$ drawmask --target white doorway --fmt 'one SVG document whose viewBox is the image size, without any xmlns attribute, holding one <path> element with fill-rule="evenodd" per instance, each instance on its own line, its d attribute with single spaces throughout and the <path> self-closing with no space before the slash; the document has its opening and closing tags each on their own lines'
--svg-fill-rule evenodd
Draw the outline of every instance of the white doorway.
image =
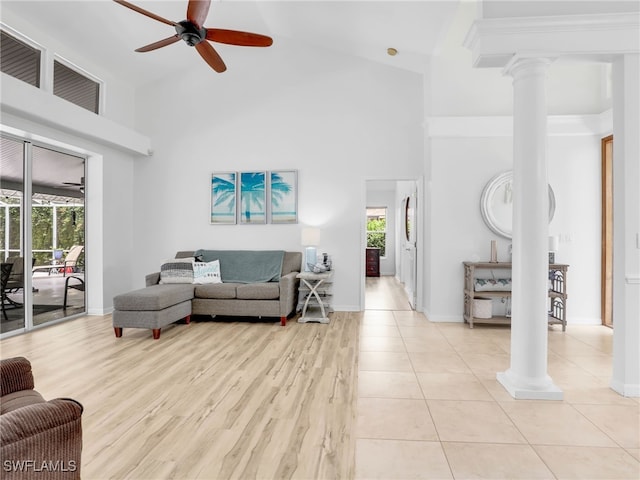
<svg viewBox="0 0 640 480">
<path fill-rule="evenodd" d="M 419 287 L 418 282 L 418 248 L 419 244 L 418 225 L 418 180 L 396 180 L 366 180 L 364 223 L 362 259 L 365 266 L 363 270 L 363 306 L 368 309 L 373 301 L 371 284 L 375 283 L 380 286 L 389 285 L 389 281 L 378 281 L 380 279 L 387 280 L 392 276 L 407 298 L 408 309 L 416 310 Z M 367 260 L 367 249 L 370 239 L 376 239 L 378 243 L 371 245 L 380 248 L 380 235 L 374 236 L 369 231 L 369 220 L 366 214 L 367 211 L 385 212 L 386 226 L 384 232 L 385 241 L 379 261 L 379 279 L 371 276 Z"/>
</svg>

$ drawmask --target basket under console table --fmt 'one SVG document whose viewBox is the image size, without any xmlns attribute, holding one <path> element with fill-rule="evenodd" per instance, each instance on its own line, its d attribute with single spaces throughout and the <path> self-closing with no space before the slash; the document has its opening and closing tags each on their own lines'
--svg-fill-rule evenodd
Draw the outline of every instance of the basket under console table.
<svg viewBox="0 0 640 480">
<path fill-rule="evenodd" d="M 504 324 L 509 325 L 511 321 L 510 311 L 511 297 L 511 262 L 463 262 L 464 268 L 464 297 L 463 316 L 464 320 L 472 329 L 475 323 L 494 324 Z M 566 331 L 567 279 L 568 264 L 549 264 L 548 315 L 549 324 L 562 324 L 562 331 Z M 507 305 L 504 315 L 488 315 L 477 316 L 475 310 L 476 300 L 492 300 L 497 298 L 504 301 Z M 491 285 L 489 290 L 478 290 L 478 285 L 483 283 Z"/>
</svg>

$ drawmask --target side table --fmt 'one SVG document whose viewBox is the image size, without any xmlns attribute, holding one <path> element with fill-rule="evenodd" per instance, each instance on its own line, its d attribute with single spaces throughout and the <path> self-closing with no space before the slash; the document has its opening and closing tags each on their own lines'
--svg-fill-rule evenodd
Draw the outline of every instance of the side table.
<svg viewBox="0 0 640 480">
<path fill-rule="evenodd" d="M 325 323 L 329 323 L 329 319 L 328 315 L 331 308 L 332 293 L 331 292 L 333 271 L 323 272 L 324 273 L 302 272 L 297 275 L 297 278 L 301 280 L 299 291 L 298 309 L 302 312 L 301 316 L 298 320 L 299 323 L 314 322 Z"/>
</svg>

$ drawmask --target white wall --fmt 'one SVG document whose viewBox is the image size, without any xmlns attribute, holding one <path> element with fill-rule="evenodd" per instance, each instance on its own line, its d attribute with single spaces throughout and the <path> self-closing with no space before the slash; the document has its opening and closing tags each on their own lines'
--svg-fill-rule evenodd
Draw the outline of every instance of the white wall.
<svg viewBox="0 0 640 480">
<path fill-rule="evenodd" d="M 139 152 L 146 152 L 149 140 L 131 130 L 134 120 L 134 90 L 113 73 L 100 66 L 99 60 L 79 56 L 74 46 L 60 43 L 57 39 L 47 36 L 27 20 L 3 9 L 1 22 L 44 47 L 45 74 L 50 76 L 54 54 L 58 55 L 105 82 L 103 90 L 103 109 L 98 116 L 52 95 L 48 83 L 39 90 L 2 73 L 2 129 L 47 143 L 77 152 L 88 157 L 87 168 L 86 208 L 87 242 L 85 253 L 87 270 L 87 309 L 90 314 L 102 314 L 111 312 L 113 295 L 132 289 L 131 262 L 134 257 L 132 243 L 133 164 Z"/>
<path fill-rule="evenodd" d="M 431 223 L 428 227 L 431 249 L 427 254 L 430 258 L 431 269 L 425 273 L 426 285 L 430 292 L 430 301 L 425 306 L 425 312 L 432 321 L 460 321 L 462 317 L 462 297 L 463 273 L 462 262 L 466 260 L 489 260 L 490 241 L 497 238 L 483 223 L 479 205 L 481 193 L 485 183 L 497 173 L 511 168 L 512 143 L 510 138 L 431 138 Z M 506 251 L 509 240 L 498 240 L 499 260 L 506 260 Z"/>
<path fill-rule="evenodd" d="M 545 2 L 544 6 L 539 2 L 494 2 L 460 2 L 454 22 L 443 40 L 439 54 L 430 59 L 426 117 L 451 116 L 478 116 L 511 115 L 513 111 L 512 78 L 505 76 L 500 68 L 472 68 L 472 55 L 470 50 L 463 46 L 468 32 L 478 13 L 477 5 L 495 9 L 500 4 L 507 9 L 527 8 L 527 4 L 539 13 L 541 8 L 554 9 L 557 5 L 572 3 L 582 9 L 589 8 L 589 4 L 601 3 L 599 8 L 604 8 L 611 2 Z M 550 115 L 598 114 L 611 107 L 610 67 L 602 63 L 590 63 L 561 59 L 550 66 L 547 77 L 547 110 Z"/>
<path fill-rule="evenodd" d="M 151 137 L 155 155 L 135 164 L 135 249 L 143 253 L 132 266 L 138 285 L 142 285 L 144 274 L 158 269 L 160 262 L 180 249 L 215 248 L 279 248 L 301 251 L 300 232 L 304 224 L 320 225 L 322 250 L 332 255 L 336 271 L 334 300 L 336 309 L 355 310 L 360 308 L 360 287 L 364 270 L 362 232 L 364 227 L 365 179 L 418 178 L 423 154 L 422 126 L 422 76 L 370 62 L 280 40 L 277 49 L 265 50 L 265 56 L 245 66 L 238 57 L 225 73 L 200 72 L 148 86 L 137 94 L 136 110 L 142 113 L 136 128 Z M 208 219 L 210 174 L 215 171 L 297 169 L 299 186 L 299 225 L 259 225 L 211 226 Z"/>
<path fill-rule="evenodd" d="M 92 227 L 100 240 L 102 293 L 95 305 L 98 311 L 108 309 L 113 295 L 143 285 L 144 274 L 157 269 L 159 263 L 179 249 L 207 247 L 234 248 L 283 248 L 300 251 L 300 230 L 305 223 L 322 226 L 322 250 L 332 254 L 336 271 L 336 308 L 348 310 L 360 308 L 360 282 L 363 270 L 362 239 L 365 179 L 425 178 L 422 222 L 424 227 L 425 311 L 437 319 L 460 320 L 461 261 L 475 256 L 486 259 L 492 234 L 481 221 L 478 204 L 483 185 L 498 171 L 511 168 L 511 139 L 497 137 L 469 138 L 423 137 L 422 120 L 440 116 L 509 115 L 511 111 L 511 84 L 498 71 L 471 69 L 469 53 L 461 46 L 466 29 L 455 31 L 442 55 L 432 59 L 424 87 L 422 76 L 279 39 L 278 49 L 266 49 L 263 59 L 245 65 L 241 53 L 229 60 L 229 71 L 216 75 L 202 62 L 194 62 L 194 71 L 133 92 L 90 59 L 75 58 L 72 49 L 42 36 L 24 20 L 2 18 L 6 22 L 108 81 L 106 116 L 126 126 L 136 117 L 135 127 L 151 138 L 155 156 L 139 159 L 61 130 L 69 119 L 60 118 L 59 128 L 34 124 L 33 128 L 45 136 L 62 138 L 91 152 L 90 176 L 103 190 L 93 204 L 100 203 L 100 224 Z M 595 314 L 597 268 L 590 264 L 594 257 L 594 223 L 578 213 L 587 205 L 595 212 L 594 199 L 573 182 L 593 188 L 598 138 L 569 137 L 549 140 L 550 179 L 557 196 L 558 212 L 550 230 L 572 240 L 563 242 L 557 259 L 571 264 L 569 321 L 591 321 Z M 209 178 L 212 171 L 242 170 L 297 169 L 299 173 L 299 225 L 210 226 L 208 222 Z M 609 104 L 606 69 L 603 65 L 557 65 L 550 68 L 549 99 L 551 113 L 599 113 Z M 508 240 L 499 240 L 501 258 L 505 258 Z"/>
<path fill-rule="evenodd" d="M 438 321 L 462 321 L 462 260 L 489 260 L 491 240 L 498 240 L 498 259 L 507 262 L 510 240 L 498 237 L 485 226 L 480 213 L 480 196 L 486 182 L 499 172 L 511 169 L 513 156 L 512 133 L 513 91 L 511 78 L 503 75 L 501 69 L 473 69 L 471 52 L 462 45 L 477 12 L 473 2 L 461 2 L 453 27 L 446 36 L 440 54 L 432 58 L 429 65 L 429 76 L 425 81 L 425 122 L 427 126 L 425 165 L 425 258 L 423 263 L 425 270 L 424 308 L 430 319 Z M 550 66 L 547 77 L 547 95 L 550 130 L 548 145 L 549 180 L 556 194 L 557 211 L 549 229 L 550 233 L 563 236 L 557 260 L 569 264 L 569 281 L 568 322 L 573 323 L 600 323 L 600 233 L 599 139 L 608 121 L 599 117 L 611 104 L 610 69 L 606 64 L 557 62 Z"/>
<path fill-rule="evenodd" d="M 14 114 L 3 113 L 1 130 L 53 146 L 66 149 L 87 156 L 86 213 L 87 244 L 85 254 L 86 263 L 87 311 L 91 314 L 102 314 L 111 312 L 113 295 L 132 289 L 131 272 L 128 266 L 134 257 L 132 246 L 132 212 L 133 170 L 134 156 L 52 126 L 39 123 Z M 31 116 L 28 111 L 23 113 L 27 116 Z"/>
<path fill-rule="evenodd" d="M 556 262 L 569 264 L 568 279 L 568 322 L 601 324 L 600 296 L 601 254 L 601 136 L 586 136 L 584 137 L 550 137 L 548 141 L 548 176 L 556 197 L 556 210 L 554 218 L 549 227 L 550 234 L 560 236 L 560 245 L 556 258 Z"/>
<path fill-rule="evenodd" d="M 509 261 L 508 248 L 510 240 L 496 235 L 484 224 L 480 212 L 480 196 L 485 185 L 495 174 L 512 169 L 512 139 L 508 137 L 460 138 L 432 138 L 432 221 L 430 228 L 432 249 L 429 253 L 432 267 L 427 273 L 427 287 L 430 291 L 430 301 L 424 310 L 432 321 L 462 321 L 463 261 L 488 261 L 490 257 L 490 241 L 498 240 L 498 261 Z M 549 234 L 561 236 L 560 250 L 556 256 L 557 262 L 569 264 L 568 281 L 568 323 L 600 323 L 600 136 L 583 135 L 579 136 L 550 136 L 548 146 L 549 181 L 556 197 L 556 212 L 549 226 Z"/>
</svg>

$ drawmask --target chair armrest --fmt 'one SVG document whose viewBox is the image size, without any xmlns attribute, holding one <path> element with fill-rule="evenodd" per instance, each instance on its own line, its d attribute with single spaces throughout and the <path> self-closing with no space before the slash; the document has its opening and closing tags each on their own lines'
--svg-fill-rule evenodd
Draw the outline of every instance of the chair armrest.
<svg viewBox="0 0 640 480">
<path fill-rule="evenodd" d="M 0 361 L 0 395 L 3 396 L 16 391 L 34 389 L 34 381 L 30 361 L 23 357 L 16 357 Z"/>
<path fill-rule="evenodd" d="M 150 286 L 154 285 L 159 284 L 160 278 L 160 272 L 155 272 L 145 276 L 145 286 Z"/>
<path fill-rule="evenodd" d="M 1 454 L 4 468 L 8 462 L 13 462 L 17 465 L 26 461 L 31 462 L 31 467 L 40 466 L 44 463 L 65 467 L 65 471 L 54 472 L 56 476 L 47 478 L 66 479 L 80 479 L 80 474 L 82 443 L 82 432 L 81 417 L 83 409 L 82 405 L 74 400 L 61 398 L 42 403 L 38 403 L 22 407 L 0 416 L 0 436 Z M 8 476 L 2 478 L 40 478 L 29 476 L 30 470 L 20 471 L 18 465 L 15 470 L 2 472 Z"/>
<path fill-rule="evenodd" d="M 299 272 L 290 272 L 280 278 L 279 282 L 280 290 L 280 310 L 281 316 L 288 316 L 295 307 L 297 300 L 297 293 L 299 281 L 296 277 Z"/>
</svg>

